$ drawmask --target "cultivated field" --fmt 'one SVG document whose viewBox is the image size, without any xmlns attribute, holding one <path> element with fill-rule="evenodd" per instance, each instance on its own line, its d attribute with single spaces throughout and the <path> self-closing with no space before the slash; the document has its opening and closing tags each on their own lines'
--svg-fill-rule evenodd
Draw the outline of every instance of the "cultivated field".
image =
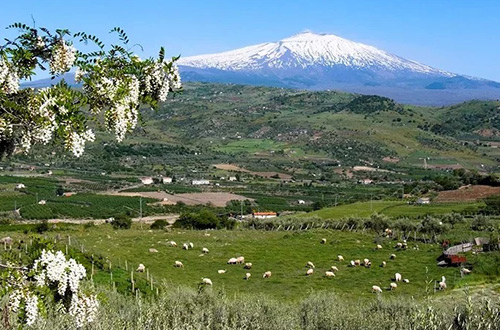
<svg viewBox="0 0 500 330">
<path fill-rule="evenodd" d="M 494 195 L 500 194 L 500 187 L 494 187 L 482 185 L 468 185 L 455 190 L 441 191 L 438 195 L 436 199 L 437 202 L 466 202 L 475 201 Z"/>
</svg>

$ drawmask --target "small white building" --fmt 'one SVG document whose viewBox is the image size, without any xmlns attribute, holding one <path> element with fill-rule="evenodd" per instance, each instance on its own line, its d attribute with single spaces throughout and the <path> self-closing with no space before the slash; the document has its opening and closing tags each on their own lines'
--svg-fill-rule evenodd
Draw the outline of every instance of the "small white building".
<svg viewBox="0 0 500 330">
<path fill-rule="evenodd" d="M 167 184 L 172 183 L 172 178 L 170 177 L 163 177 L 162 180 L 163 184 Z"/>
<path fill-rule="evenodd" d="M 254 218 L 263 219 L 272 218 L 277 217 L 277 213 L 275 212 L 254 212 L 253 215 Z"/>
<path fill-rule="evenodd" d="M 46 200 L 41 200 L 37 203 L 40 205 L 46 205 Z"/>
<path fill-rule="evenodd" d="M 416 202 L 416 204 L 421 204 L 419 205 L 426 204 L 430 204 L 430 198 L 426 197 L 423 197 L 419 198 Z"/>
<path fill-rule="evenodd" d="M 16 185 L 15 189 L 24 189 L 27 187 L 22 183 L 20 183 Z"/>
<path fill-rule="evenodd" d="M 230 181 L 237 181 L 237 180 L 236 176 L 231 176 L 227 179 Z"/>
<path fill-rule="evenodd" d="M 153 184 L 153 178 L 151 177 L 143 177 L 142 179 L 141 177 L 141 181 L 144 185 L 148 185 Z"/>
<path fill-rule="evenodd" d="M 201 179 L 199 180 L 192 180 L 192 185 L 209 185 L 210 183 L 210 181 L 205 179 Z"/>
</svg>

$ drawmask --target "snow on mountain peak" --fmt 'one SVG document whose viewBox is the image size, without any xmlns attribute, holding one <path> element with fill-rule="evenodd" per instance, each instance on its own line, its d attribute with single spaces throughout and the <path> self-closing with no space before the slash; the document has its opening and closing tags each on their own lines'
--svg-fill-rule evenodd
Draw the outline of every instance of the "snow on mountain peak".
<svg viewBox="0 0 500 330">
<path fill-rule="evenodd" d="M 188 57 L 179 59 L 179 65 L 203 69 L 216 69 L 228 71 L 250 71 L 266 69 L 276 70 L 281 69 L 304 69 L 314 67 L 347 67 L 353 69 L 365 69 L 399 71 L 407 71 L 424 74 L 446 76 L 453 77 L 453 74 L 396 56 L 371 46 L 349 40 L 330 34 L 318 34 L 307 31 L 281 40 L 277 42 L 265 43 L 220 53 Z"/>
</svg>

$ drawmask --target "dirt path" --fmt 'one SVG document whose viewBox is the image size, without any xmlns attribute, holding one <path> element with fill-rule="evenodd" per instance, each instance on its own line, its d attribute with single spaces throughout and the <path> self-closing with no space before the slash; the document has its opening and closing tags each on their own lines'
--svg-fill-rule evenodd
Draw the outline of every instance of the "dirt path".
<svg viewBox="0 0 500 330">
<path fill-rule="evenodd" d="M 179 214 L 167 214 L 161 215 L 148 216 L 140 218 L 132 218 L 132 222 L 140 222 L 148 224 L 153 222 L 157 220 L 165 220 L 171 225 L 179 218 Z M 80 219 L 66 218 L 64 219 L 47 219 L 48 223 L 64 223 L 79 224 L 83 224 L 92 222 L 95 224 L 104 224 L 109 219 Z M 18 223 L 27 223 L 27 224 L 35 222 L 40 222 L 44 220 L 23 220 Z"/>
</svg>

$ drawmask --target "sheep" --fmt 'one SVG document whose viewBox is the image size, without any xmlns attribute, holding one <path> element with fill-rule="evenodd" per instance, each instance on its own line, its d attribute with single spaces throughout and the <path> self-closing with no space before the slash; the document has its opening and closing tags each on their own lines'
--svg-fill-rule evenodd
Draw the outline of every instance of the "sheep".
<svg viewBox="0 0 500 330">
<path fill-rule="evenodd" d="M 395 247 L 395 248 L 400 249 L 404 246 L 403 245 L 401 242 L 398 242 Z"/>
<path fill-rule="evenodd" d="M 396 282 L 401 281 L 402 279 L 402 275 L 399 273 L 395 273 L 395 277 L 394 278 Z"/>
<path fill-rule="evenodd" d="M 169 240 L 168 245 L 172 247 L 177 247 L 177 243 L 174 241 L 170 241 Z"/>
<path fill-rule="evenodd" d="M 372 264 L 369 260 L 368 262 L 363 265 L 367 268 L 369 268 L 373 265 Z"/>
<path fill-rule="evenodd" d="M 382 245 L 378 244 L 376 245 L 376 249 L 382 249 L 383 248 Z"/>
<path fill-rule="evenodd" d="M 326 244 L 327 241 L 324 237 L 321 241 L 321 244 Z"/>
<path fill-rule="evenodd" d="M 244 269 L 251 269 L 252 267 L 252 263 L 247 263 L 244 265 Z"/>
<path fill-rule="evenodd" d="M 239 256 L 241 257 L 236 258 L 236 263 L 239 264 L 243 264 L 245 260 L 243 256 Z"/>
<path fill-rule="evenodd" d="M 342 255 L 338 255 L 337 258 L 339 262 L 343 262 L 344 261 L 344 257 Z"/>
<path fill-rule="evenodd" d="M 138 269 L 137 267 L 136 272 L 144 272 L 145 270 L 145 266 L 143 264 L 139 264 Z"/>
<path fill-rule="evenodd" d="M 390 257 L 391 260 L 393 260 L 397 257 L 396 256 L 395 254 L 391 254 Z"/>
<path fill-rule="evenodd" d="M 354 260 L 354 264 L 357 266 L 360 266 L 361 265 L 361 261 L 358 259 L 356 260 Z"/>
<path fill-rule="evenodd" d="M 440 282 L 439 283 L 439 290 L 443 290 L 447 288 L 446 282 L 442 281 Z"/>
<path fill-rule="evenodd" d="M 174 268 L 175 267 L 183 268 L 184 266 L 182 262 L 181 261 L 177 261 L 177 259 L 174 264 Z"/>
<path fill-rule="evenodd" d="M 395 282 L 391 283 L 390 284 L 390 289 L 391 291 L 396 289 L 397 287 L 397 283 L 393 283 Z"/>
<path fill-rule="evenodd" d="M 352 260 L 351 259 L 349 266 L 351 267 L 355 267 L 356 265 L 354 261 Z"/>
<path fill-rule="evenodd" d="M 246 273 L 244 278 L 245 280 L 249 280 L 250 276 L 251 278 L 251 273 Z"/>
<path fill-rule="evenodd" d="M 467 275 L 471 273 L 471 270 L 470 270 L 466 268 L 462 268 L 461 271 L 462 274 Z"/>
<path fill-rule="evenodd" d="M 272 274 L 271 271 L 267 271 L 263 274 L 263 278 L 270 278 Z"/>
<path fill-rule="evenodd" d="M 202 249 L 202 253 L 206 253 L 205 254 L 209 253 L 209 252 L 208 248 L 204 247 Z"/>
<path fill-rule="evenodd" d="M 314 264 L 312 262 L 308 261 L 306 264 L 306 267 L 309 268 L 315 268 Z"/>
<path fill-rule="evenodd" d="M 382 261 L 381 265 L 379 266 L 382 267 L 384 267 L 382 268 L 386 267 L 387 264 L 386 261 Z"/>
<path fill-rule="evenodd" d="M 202 278 L 202 284 L 206 285 L 210 285 L 210 286 L 212 285 L 212 281 L 208 278 Z"/>
<path fill-rule="evenodd" d="M 331 269 L 332 272 L 338 272 L 338 268 L 336 266 L 332 266 Z"/>
<path fill-rule="evenodd" d="M 382 293 L 382 289 L 378 286 L 374 285 L 372 287 L 372 292 L 377 293 Z"/>
<path fill-rule="evenodd" d="M 190 248 L 193 249 L 194 248 L 194 244 L 191 242 L 188 243 Z"/>
<path fill-rule="evenodd" d="M 183 247 L 184 250 L 188 250 L 189 248 L 189 246 L 186 242 L 185 244 L 184 242 Z"/>
<path fill-rule="evenodd" d="M 363 261 L 364 266 L 365 265 L 370 262 L 369 259 L 365 258 Z"/>
<path fill-rule="evenodd" d="M 218 274 L 225 274 L 226 272 L 226 270 L 218 270 Z"/>
<path fill-rule="evenodd" d="M 307 270 L 306 275 L 307 276 L 309 276 L 313 274 L 314 270 L 315 269 L 311 268 Z"/>
<path fill-rule="evenodd" d="M 227 262 L 227 264 L 236 264 L 237 262 L 237 258 L 230 258 Z"/>
<path fill-rule="evenodd" d="M 151 253 L 158 253 L 158 250 L 154 248 L 150 248 L 149 251 Z"/>
<path fill-rule="evenodd" d="M 332 271 L 326 271 L 325 274 L 326 277 L 335 277 L 335 273 Z"/>
<path fill-rule="evenodd" d="M 403 279 L 404 284 L 405 283 L 409 283 L 410 282 L 409 279 L 405 279 L 407 278 Z"/>
</svg>

